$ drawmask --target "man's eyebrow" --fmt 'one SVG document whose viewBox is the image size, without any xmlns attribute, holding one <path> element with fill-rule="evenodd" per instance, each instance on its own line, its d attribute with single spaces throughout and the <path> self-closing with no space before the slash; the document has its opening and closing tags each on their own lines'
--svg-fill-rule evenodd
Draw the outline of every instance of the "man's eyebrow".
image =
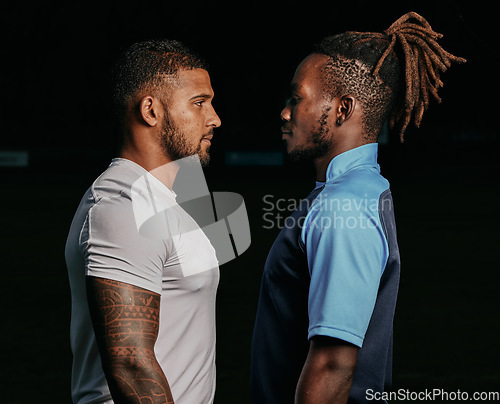
<svg viewBox="0 0 500 404">
<path fill-rule="evenodd" d="M 297 91 L 298 90 L 302 89 L 302 86 L 299 84 L 295 82 L 294 82 L 292 83 L 291 83 L 290 87 L 290 91 L 293 92 Z"/>
<path fill-rule="evenodd" d="M 209 99 L 213 98 L 213 95 L 211 94 L 198 94 L 194 96 L 189 99 L 189 100 L 193 100 L 198 98 Z"/>
</svg>

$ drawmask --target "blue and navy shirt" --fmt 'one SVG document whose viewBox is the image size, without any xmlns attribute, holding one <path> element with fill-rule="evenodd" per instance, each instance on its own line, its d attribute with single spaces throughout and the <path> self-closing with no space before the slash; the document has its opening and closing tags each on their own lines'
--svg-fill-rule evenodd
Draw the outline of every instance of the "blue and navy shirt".
<svg viewBox="0 0 500 404">
<path fill-rule="evenodd" d="M 252 344 L 251 380 L 253 402 L 261 404 L 293 403 L 296 386 L 309 349 L 309 340 L 315 336 L 328 336 L 354 344 L 360 348 L 349 403 L 366 402 L 366 391 L 380 392 L 387 391 L 391 386 L 393 321 L 400 274 L 400 263 L 392 199 L 388 181 L 381 176 L 377 158 L 378 144 L 372 143 L 345 152 L 333 158 L 327 169 L 326 183 L 319 183 L 287 220 L 270 251 L 265 265 Z"/>
</svg>

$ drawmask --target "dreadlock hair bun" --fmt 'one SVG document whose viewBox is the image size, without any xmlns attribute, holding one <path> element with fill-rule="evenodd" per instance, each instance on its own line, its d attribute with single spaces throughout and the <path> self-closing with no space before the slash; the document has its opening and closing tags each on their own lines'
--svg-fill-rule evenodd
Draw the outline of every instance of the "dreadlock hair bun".
<svg viewBox="0 0 500 404">
<path fill-rule="evenodd" d="M 414 12 L 409 12 L 401 17 L 382 33 L 362 32 L 349 32 L 325 38 L 315 49 L 316 53 L 324 54 L 331 57 L 325 69 L 325 82 L 333 96 L 349 93 L 357 97 L 363 105 L 363 124 L 367 139 L 375 140 L 384 122 L 388 119 L 391 127 L 396 127 L 401 141 L 404 139 L 404 132 L 412 120 L 417 128 L 420 124 L 424 113 L 428 109 L 431 96 L 441 103 L 437 91 L 443 84 L 439 76 L 450 67 L 452 62 L 465 63 L 465 59 L 457 57 L 446 51 L 437 42 L 443 35 L 435 32 L 425 18 Z"/>
</svg>

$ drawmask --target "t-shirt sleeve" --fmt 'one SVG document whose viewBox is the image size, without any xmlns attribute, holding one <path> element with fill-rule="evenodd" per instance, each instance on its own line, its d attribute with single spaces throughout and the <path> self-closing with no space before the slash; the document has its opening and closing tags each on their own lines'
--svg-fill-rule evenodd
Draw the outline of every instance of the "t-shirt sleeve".
<svg viewBox="0 0 500 404">
<path fill-rule="evenodd" d="M 163 267 L 165 260 L 165 244 L 159 239 L 149 238 L 140 234 L 135 220 L 131 200 L 121 197 L 101 199 L 90 209 L 81 234 L 80 245 L 84 253 L 86 275 L 114 280 L 134 285 L 161 294 L 162 276 Z"/>
<path fill-rule="evenodd" d="M 308 338 L 318 335 L 328 336 L 340 339 L 361 347 L 375 305 L 380 281 L 388 256 L 388 247 L 378 214 L 378 205 L 376 200 L 363 200 L 349 194 L 336 194 L 335 198 L 321 197 L 318 203 L 313 204 L 306 217 L 301 235 L 305 246 L 311 279 L 308 304 L 309 320 Z"/>
</svg>

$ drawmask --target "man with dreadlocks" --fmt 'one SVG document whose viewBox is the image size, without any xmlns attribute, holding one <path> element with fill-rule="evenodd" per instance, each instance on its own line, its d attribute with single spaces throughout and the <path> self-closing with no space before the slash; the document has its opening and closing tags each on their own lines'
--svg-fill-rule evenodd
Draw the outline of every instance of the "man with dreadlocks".
<svg viewBox="0 0 500 404">
<path fill-rule="evenodd" d="M 393 319 L 399 282 L 400 264 L 391 194 L 388 181 L 381 176 L 377 160 L 377 137 L 386 119 L 398 131 L 402 140 L 405 129 L 412 120 L 418 126 L 432 96 L 438 100 L 437 89 L 442 86 L 440 75 L 454 62 L 465 62 L 447 52 L 436 42 L 440 37 L 420 15 L 410 12 L 399 19 L 383 33 L 348 32 L 325 38 L 298 67 L 291 83 L 292 97 L 281 113 L 283 138 L 291 159 L 312 158 L 316 172 L 316 187 L 288 219 L 273 245 L 265 265 L 252 344 L 251 380 L 253 401 L 258 404 L 303 403 L 357 403 L 380 398 L 391 388 Z"/>
</svg>

